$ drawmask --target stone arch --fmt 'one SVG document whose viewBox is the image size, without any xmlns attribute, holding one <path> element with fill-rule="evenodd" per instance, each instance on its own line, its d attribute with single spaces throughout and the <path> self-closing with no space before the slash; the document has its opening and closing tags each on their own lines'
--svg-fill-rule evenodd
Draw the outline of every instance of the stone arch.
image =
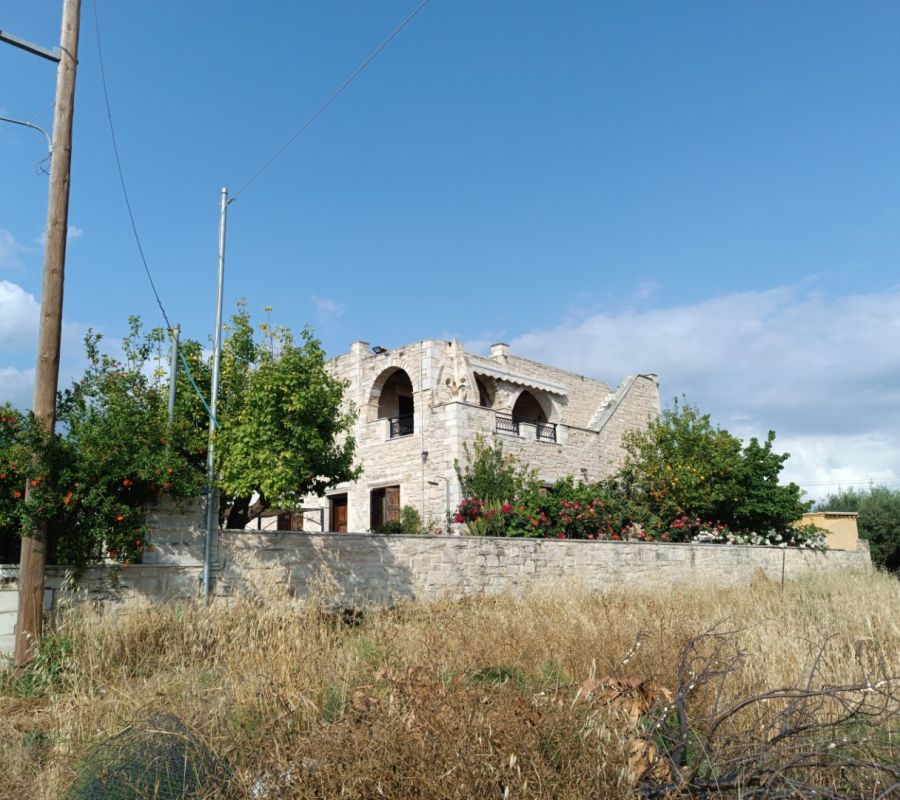
<svg viewBox="0 0 900 800">
<path fill-rule="evenodd" d="M 373 383 L 369 398 L 369 421 L 386 418 L 392 419 L 402 416 L 412 415 L 414 411 L 414 391 L 412 381 L 408 373 L 400 367 L 391 367 L 382 371 Z"/>
<path fill-rule="evenodd" d="M 522 422 L 545 423 L 549 421 L 553 415 L 553 406 L 551 401 L 541 393 L 536 394 L 526 389 L 518 395 L 512 409 L 512 417 L 516 420 Z"/>
<path fill-rule="evenodd" d="M 496 393 L 496 389 L 491 381 L 480 376 L 476 375 L 475 380 L 478 393 L 478 402 L 481 407 L 489 408 L 493 408 Z"/>
</svg>

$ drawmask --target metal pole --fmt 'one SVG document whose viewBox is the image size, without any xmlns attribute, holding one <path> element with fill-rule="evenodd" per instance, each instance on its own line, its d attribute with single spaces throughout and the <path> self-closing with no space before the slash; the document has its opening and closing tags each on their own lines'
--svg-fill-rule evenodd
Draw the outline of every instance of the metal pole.
<svg viewBox="0 0 900 800">
<path fill-rule="evenodd" d="M 180 325 L 176 324 L 171 331 L 172 341 L 170 355 L 170 371 L 169 384 L 168 407 L 168 427 L 171 428 L 174 420 L 174 416 L 176 393 L 176 387 Z"/>
<path fill-rule="evenodd" d="M 213 540 L 218 527 L 218 511 L 214 486 L 215 477 L 214 464 L 217 401 L 221 354 L 222 319 L 227 207 L 229 203 L 227 190 L 224 186 L 221 190 L 218 259 L 218 275 L 216 317 L 214 343 L 210 409 L 209 439 L 207 457 L 207 486 L 206 529 L 203 571 L 203 587 L 204 597 L 208 602 L 210 595 L 210 578 Z"/>
<path fill-rule="evenodd" d="M 58 385 L 68 211 L 76 71 L 80 16 L 80 0 L 64 0 L 61 36 L 61 57 L 58 64 L 54 118 L 52 150 L 54 154 L 51 165 L 45 252 L 43 271 L 38 348 L 35 377 L 33 412 L 48 437 L 53 435 L 56 418 L 56 394 Z M 22 537 L 20 555 L 19 587 L 15 649 L 15 665 L 20 671 L 31 661 L 35 646 L 42 633 L 46 552 L 46 523 L 41 523 L 32 536 Z M 25 487 L 26 499 L 31 495 L 32 483 L 28 481 Z"/>
</svg>

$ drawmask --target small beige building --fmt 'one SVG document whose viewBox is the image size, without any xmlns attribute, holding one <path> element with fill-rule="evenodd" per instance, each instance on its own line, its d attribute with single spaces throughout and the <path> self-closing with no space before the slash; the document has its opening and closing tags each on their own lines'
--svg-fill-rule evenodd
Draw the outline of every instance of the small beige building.
<svg viewBox="0 0 900 800">
<path fill-rule="evenodd" d="M 541 479 L 549 484 L 566 475 L 593 481 L 612 474 L 623 462 L 622 434 L 643 426 L 659 412 L 658 382 L 654 374 L 629 375 L 616 389 L 600 381 L 513 355 L 508 345 L 495 344 L 487 357 L 466 353 L 459 341 L 425 340 L 393 349 L 374 347 L 363 341 L 353 342 L 349 352 L 328 362 L 333 374 L 346 382 L 345 400 L 359 412 L 354 432 L 361 474 L 358 481 L 331 486 L 324 498 L 306 497 L 303 514 L 294 514 L 291 527 L 318 530 L 366 532 L 398 518 L 403 505 L 417 509 L 424 520 L 445 529 L 448 513 L 457 507 L 461 496 L 453 460 L 465 461 L 464 443 L 471 445 L 477 434 L 502 443 L 505 451 L 537 469 Z"/>
<path fill-rule="evenodd" d="M 859 539 L 857 521 L 859 515 L 855 512 L 818 511 L 805 514 L 795 525 L 801 526 L 813 524 L 828 531 L 826 541 L 829 548 L 853 551 L 857 550 Z"/>
</svg>

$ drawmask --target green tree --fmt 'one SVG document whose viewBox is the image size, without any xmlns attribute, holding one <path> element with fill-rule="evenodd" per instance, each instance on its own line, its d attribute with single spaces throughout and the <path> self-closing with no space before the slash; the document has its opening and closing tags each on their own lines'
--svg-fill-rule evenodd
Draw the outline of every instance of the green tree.
<svg viewBox="0 0 900 800">
<path fill-rule="evenodd" d="M 539 487 L 539 483 L 536 469 L 520 463 L 513 455 L 504 453 L 502 442 L 490 443 L 479 433 L 474 440 L 471 452 L 466 442 L 463 446 L 466 460 L 464 467 L 456 460 L 454 465 L 464 498 L 480 500 L 484 504 L 490 505 L 516 501 L 527 495 L 536 493 Z"/>
<path fill-rule="evenodd" d="M 775 434 L 771 430 L 763 443 L 753 437 L 745 447 L 741 440 L 728 432 L 712 425 L 709 415 L 704 415 L 692 404 L 675 402 L 673 408 L 666 410 L 644 430 L 625 435 L 626 463 L 620 475 L 624 490 L 643 503 L 651 514 L 667 525 L 684 516 L 724 524 L 732 530 L 742 532 L 787 531 L 790 524 L 808 510 L 811 504 L 802 500 L 802 492 L 796 484 L 779 485 L 778 477 L 789 454 L 778 454 L 773 449 Z"/>
<path fill-rule="evenodd" d="M 841 490 L 820 501 L 817 506 L 819 510 L 857 512 L 858 517 L 857 523 L 860 537 L 869 542 L 873 563 L 894 572 L 900 572 L 900 489 L 893 489 L 883 486 L 875 486 L 865 489 L 851 489 Z"/>
<path fill-rule="evenodd" d="M 7 408 L 1 416 L 6 420 L 0 439 L 0 464 L 4 464 L 0 508 L 0 538 L 6 558 L 12 556 L 21 535 L 29 536 L 38 521 L 46 521 L 50 561 L 82 566 L 108 556 L 125 563 L 138 560 L 145 546 L 147 505 L 163 495 L 192 496 L 199 492 L 201 475 L 188 457 L 178 429 L 170 430 L 167 424 L 165 387 L 157 373 L 148 368 L 164 339 L 160 330 L 145 334 L 136 318 L 130 319 L 130 333 L 123 341 L 121 358 L 100 352 L 101 336 L 90 331 L 85 339 L 88 364 L 83 377 L 59 395 L 57 416 L 60 432 L 48 437 L 28 414 L 18 414 Z M 29 499 L 24 498 L 25 464 L 32 479 Z"/>
<path fill-rule="evenodd" d="M 218 416 L 221 427 L 217 437 L 217 468 L 222 496 L 222 512 L 228 528 L 243 528 L 247 522 L 269 507 L 295 507 L 305 494 L 323 494 L 328 485 L 357 478 L 358 468 L 354 467 L 355 441 L 351 434 L 356 412 L 342 407 L 344 384 L 327 371 L 322 347 L 309 328 L 303 329 L 297 342 L 289 330 L 262 324 L 256 336 L 245 307 L 240 305 L 230 324 L 222 355 L 222 390 Z"/>
<path fill-rule="evenodd" d="M 204 487 L 209 418 L 205 405 L 192 386 L 191 377 L 203 396 L 209 398 L 211 366 L 199 343 L 186 339 L 180 344 L 192 376 L 179 369 L 174 423 L 168 424 L 167 405 L 166 333 L 159 329 L 144 332 L 138 319 L 133 317 L 119 357 L 101 352 L 101 337 L 91 331 L 85 339 L 88 366 L 82 378 L 59 395 L 57 435 L 47 438 L 28 416 L 5 406 L 0 411 L 0 552 L 6 558 L 18 558 L 19 536 L 28 535 L 38 520 L 47 520 L 50 557 L 58 563 L 84 565 L 109 556 L 122 562 L 137 561 L 146 543 L 146 508 L 161 496 L 196 497 Z M 292 507 L 307 493 L 321 493 L 327 485 L 356 477 L 353 463 L 352 412 L 341 410 L 343 385 L 326 372 L 321 344 L 304 328 L 297 344 L 289 331 L 261 326 L 257 336 L 242 304 L 233 318 L 223 350 L 216 471 L 220 474 L 221 513 L 231 527 L 243 527 L 252 516 L 271 506 Z M 29 499 L 24 500 L 25 465 L 38 464 Z"/>
</svg>

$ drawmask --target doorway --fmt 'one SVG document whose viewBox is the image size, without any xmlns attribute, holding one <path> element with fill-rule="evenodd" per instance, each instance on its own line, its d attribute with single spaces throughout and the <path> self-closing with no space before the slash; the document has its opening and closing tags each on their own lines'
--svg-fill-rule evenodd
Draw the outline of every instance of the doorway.
<svg viewBox="0 0 900 800">
<path fill-rule="evenodd" d="M 348 510 L 348 498 L 347 494 L 342 494 L 329 497 L 330 504 L 331 530 L 335 532 L 347 532 Z"/>
</svg>

